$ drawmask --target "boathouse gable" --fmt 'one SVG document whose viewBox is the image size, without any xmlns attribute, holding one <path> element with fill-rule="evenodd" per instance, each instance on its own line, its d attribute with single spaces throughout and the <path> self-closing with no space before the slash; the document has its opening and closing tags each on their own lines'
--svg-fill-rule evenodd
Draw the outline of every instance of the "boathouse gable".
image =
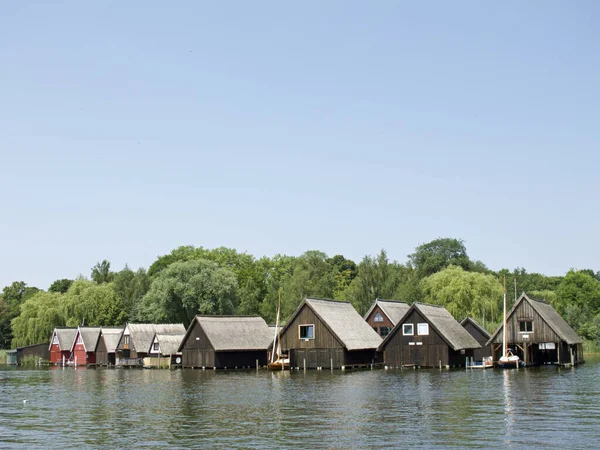
<svg viewBox="0 0 600 450">
<path fill-rule="evenodd" d="M 323 368 L 340 368 L 356 366 L 366 366 L 379 361 L 376 349 L 381 342 L 381 338 L 358 313 L 349 302 L 326 299 L 307 298 L 298 307 L 281 332 L 281 346 L 284 353 L 289 352 L 290 367 Z"/>
<path fill-rule="evenodd" d="M 116 366 L 143 366 L 143 360 L 147 355 L 152 342 L 156 334 L 182 335 L 185 334 L 185 327 L 181 324 L 150 324 L 128 323 L 125 327 L 119 341 L 116 351 Z"/>
<path fill-rule="evenodd" d="M 525 365 L 554 363 L 559 364 L 577 364 L 583 362 L 583 341 L 561 316 L 554 309 L 549 303 L 528 297 L 524 292 L 508 313 L 506 318 L 507 346 L 513 350 Z M 501 348 L 503 340 L 503 325 L 500 325 L 487 343 L 492 345 L 494 361 L 500 358 L 502 352 Z"/>
<path fill-rule="evenodd" d="M 101 331 L 95 351 L 96 355 L 96 365 L 103 366 L 110 366 L 116 364 L 116 348 L 119 342 L 123 329 L 119 327 L 103 327 Z"/>
<path fill-rule="evenodd" d="M 267 349 L 272 339 L 271 330 L 263 319 L 258 316 L 211 316 L 197 315 L 190 325 L 178 348 L 182 355 L 182 367 L 201 368 L 239 368 L 248 367 L 263 366 L 267 364 Z"/>
<path fill-rule="evenodd" d="M 77 332 L 77 328 L 56 327 L 54 330 L 51 338 L 49 347 L 50 355 L 50 364 L 62 364 L 63 359 L 64 357 L 65 362 L 69 361 L 71 357 L 71 350 L 74 339 Z"/>
<path fill-rule="evenodd" d="M 470 317 L 467 317 L 460 323 L 470 335 L 480 344 L 481 348 L 474 350 L 473 357 L 475 361 L 481 361 L 492 356 L 492 352 L 491 345 L 486 345 L 491 336 L 477 321 Z"/>
<path fill-rule="evenodd" d="M 393 300 L 376 299 L 374 303 L 364 317 L 368 324 L 384 339 L 389 334 L 396 324 L 406 313 L 410 306 L 409 303 Z"/>
<path fill-rule="evenodd" d="M 378 349 L 384 353 L 384 361 L 386 365 L 393 367 L 413 366 L 418 367 L 449 367 L 465 365 L 465 359 L 473 356 L 473 350 L 480 347 L 476 340 L 458 323 L 446 309 L 440 306 L 415 303 L 409 309 L 405 315 L 383 342 Z"/>
</svg>

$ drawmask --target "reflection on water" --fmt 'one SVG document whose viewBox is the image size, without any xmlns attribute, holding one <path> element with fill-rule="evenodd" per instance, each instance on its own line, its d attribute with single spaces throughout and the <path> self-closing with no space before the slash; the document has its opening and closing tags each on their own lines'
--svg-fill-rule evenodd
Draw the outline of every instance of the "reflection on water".
<svg viewBox="0 0 600 450">
<path fill-rule="evenodd" d="M 17 447 L 165 447 L 269 448 L 286 447 L 314 448 L 389 447 L 454 447 L 519 448 L 528 447 L 593 448 L 600 437 L 600 363 L 593 361 L 574 369 L 558 369 L 554 367 L 529 368 L 525 370 L 397 370 L 280 372 L 246 371 L 63 369 L 32 370 L 0 368 L 0 446 Z"/>
</svg>

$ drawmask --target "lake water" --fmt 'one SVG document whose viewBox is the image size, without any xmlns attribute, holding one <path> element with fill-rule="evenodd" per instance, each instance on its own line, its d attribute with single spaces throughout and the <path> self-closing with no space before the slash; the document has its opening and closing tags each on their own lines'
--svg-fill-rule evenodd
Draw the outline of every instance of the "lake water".
<svg viewBox="0 0 600 450">
<path fill-rule="evenodd" d="M 488 448 L 598 448 L 600 444 L 600 360 L 589 360 L 573 370 L 551 366 L 516 370 L 396 370 L 279 372 L 255 371 L 152 370 L 45 368 L 40 370 L 0 367 L 0 447 L 42 448 L 47 447 L 78 448 L 84 447 L 211 448 L 409 448 L 483 447 Z"/>
</svg>

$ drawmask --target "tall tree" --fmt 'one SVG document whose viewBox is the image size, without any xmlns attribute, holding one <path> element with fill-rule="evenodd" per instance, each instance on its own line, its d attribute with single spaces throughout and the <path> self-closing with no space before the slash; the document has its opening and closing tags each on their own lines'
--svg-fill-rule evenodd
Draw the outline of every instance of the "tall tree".
<svg viewBox="0 0 600 450">
<path fill-rule="evenodd" d="M 149 290 L 151 281 L 145 270 L 142 267 L 135 272 L 126 265 L 124 269 L 116 273 L 113 280 L 115 293 L 123 307 L 128 319 L 135 317 L 137 313 L 137 308 L 142 298 Z"/>
<path fill-rule="evenodd" d="M 54 281 L 51 285 L 48 290 L 49 292 L 58 293 L 66 293 L 72 284 L 74 280 L 68 279 L 59 279 Z"/>
<path fill-rule="evenodd" d="M 190 261 L 173 263 L 159 273 L 152 283 L 149 291 L 142 299 L 138 312 L 139 321 L 164 322 L 181 322 L 188 325 L 196 314 L 234 314 L 237 304 L 237 281 L 235 275 L 229 270 L 221 268 L 214 262 L 200 259 Z"/>
<path fill-rule="evenodd" d="M 409 255 L 409 259 L 411 263 L 416 269 L 420 277 L 427 277 L 437 272 L 450 265 L 459 266 L 468 271 L 472 264 L 468 257 L 464 241 L 453 238 L 440 238 L 418 246 L 413 254 Z"/>
<path fill-rule="evenodd" d="M 21 311 L 19 315 L 13 319 L 11 324 L 14 337 L 12 341 L 12 346 L 14 347 L 47 342 L 54 328 L 58 326 L 64 326 L 66 322 L 61 310 L 61 302 L 64 296 L 63 294 L 39 291 L 24 302 L 21 307 Z"/>
<path fill-rule="evenodd" d="M 400 265 L 396 262 L 390 262 L 384 249 L 382 249 L 377 257 L 365 256 L 358 266 L 358 274 L 350 285 L 348 292 L 347 297 L 356 309 L 361 315 L 365 313 L 376 298 L 383 298 L 392 299 L 398 290 L 401 282 L 400 271 Z"/>
<path fill-rule="evenodd" d="M 466 315 L 481 321 L 492 330 L 499 321 L 499 305 L 503 297 L 503 286 L 495 276 L 472 272 L 468 272 L 457 266 L 450 266 L 422 280 L 423 289 L 426 303 L 442 305 L 458 320 L 462 320 Z"/>
<path fill-rule="evenodd" d="M 22 304 L 28 299 L 41 290 L 35 287 L 29 287 L 24 281 L 13 282 L 10 286 L 5 286 L 0 297 L 1 305 L 0 318 L 0 349 L 9 346 L 13 338 L 11 325 L 11 321 L 20 314 Z"/>
<path fill-rule="evenodd" d="M 115 274 L 109 270 L 111 265 L 109 261 L 103 260 L 102 262 L 98 262 L 91 270 L 91 278 L 94 282 L 98 284 L 107 283 L 113 280 Z"/>
</svg>

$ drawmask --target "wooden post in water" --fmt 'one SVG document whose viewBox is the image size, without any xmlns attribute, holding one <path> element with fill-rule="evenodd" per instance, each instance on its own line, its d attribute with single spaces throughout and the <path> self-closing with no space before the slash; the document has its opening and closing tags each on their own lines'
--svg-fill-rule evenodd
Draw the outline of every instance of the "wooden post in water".
<svg viewBox="0 0 600 450">
<path fill-rule="evenodd" d="M 561 362 L 560 353 L 560 343 L 561 342 L 557 343 L 557 359 L 558 359 L 557 363 L 560 367 Z"/>
<path fill-rule="evenodd" d="M 304 357 L 303 362 L 303 367 L 305 373 L 306 371 L 306 360 Z"/>
<path fill-rule="evenodd" d="M 333 360 L 334 359 L 330 358 L 331 371 L 333 372 Z"/>
<path fill-rule="evenodd" d="M 256 359 L 256 369 L 258 373 L 259 367 L 259 359 Z"/>
</svg>

